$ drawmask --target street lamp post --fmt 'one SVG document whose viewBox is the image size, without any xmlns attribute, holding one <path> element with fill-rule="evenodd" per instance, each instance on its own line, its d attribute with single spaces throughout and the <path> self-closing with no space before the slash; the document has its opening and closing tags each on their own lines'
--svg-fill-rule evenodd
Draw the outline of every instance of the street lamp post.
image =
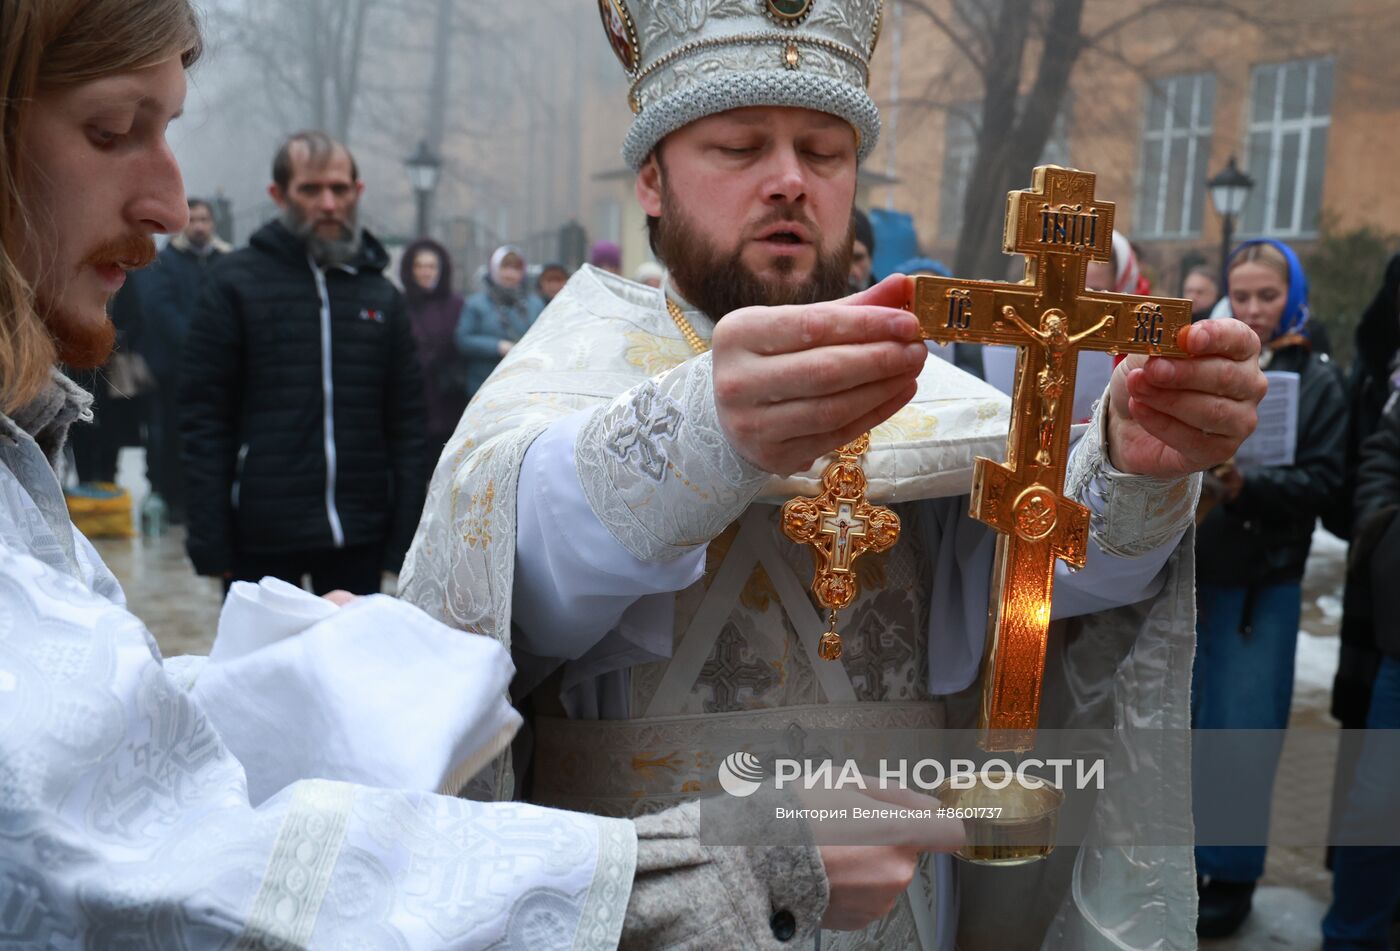
<svg viewBox="0 0 1400 951">
<path fill-rule="evenodd" d="M 1228 262 L 1235 225 L 1244 208 L 1255 182 L 1252 177 L 1238 168 L 1234 155 L 1229 158 L 1226 167 L 1208 180 L 1207 185 L 1213 206 L 1222 220 L 1222 242 L 1221 261 L 1222 275 Z"/>
<path fill-rule="evenodd" d="M 417 205 L 416 232 L 418 237 L 428 236 L 431 198 L 437 184 L 441 168 L 441 161 L 430 149 L 425 139 L 421 140 L 415 153 L 404 161 L 416 199 Z"/>
</svg>

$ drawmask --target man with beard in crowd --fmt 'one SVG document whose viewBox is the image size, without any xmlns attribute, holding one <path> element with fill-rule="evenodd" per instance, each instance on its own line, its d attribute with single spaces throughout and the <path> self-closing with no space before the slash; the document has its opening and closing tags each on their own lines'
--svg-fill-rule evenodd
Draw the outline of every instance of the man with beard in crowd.
<svg viewBox="0 0 1400 951">
<path fill-rule="evenodd" d="M 300 585 L 307 574 L 317 594 L 340 588 L 361 595 L 380 591 L 382 571 L 397 571 L 420 514 L 426 470 L 423 395 L 412 333 L 400 294 L 382 273 L 390 260 L 382 245 L 357 222 L 357 205 L 364 188 L 350 150 L 321 131 L 290 135 L 275 155 L 269 193 L 283 213 L 254 234 L 249 245 L 218 262 L 203 293 L 185 350 L 181 395 L 181 430 L 188 495 L 188 552 L 198 573 L 233 581 L 273 576 Z"/>
<path fill-rule="evenodd" d="M 973 725 L 994 547 L 992 531 L 967 516 L 973 456 L 1002 457 L 1009 422 L 1006 398 L 943 360 L 928 360 L 902 274 L 847 299 L 857 168 L 878 140 L 878 113 L 865 88 L 881 15 L 879 2 L 711 4 L 701 17 L 680 16 L 671 0 L 637 0 L 629 29 L 608 33 L 633 82 L 634 118 L 624 147 L 657 256 L 670 273 L 660 293 L 587 266 L 577 273 L 477 395 L 444 456 L 403 575 L 405 597 L 447 623 L 509 643 L 517 660 L 516 695 L 528 696 L 535 731 L 530 756 L 498 763 L 486 793 L 509 795 L 516 779 L 527 798 L 594 813 L 634 815 L 707 793 L 735 741 L 729 731 L 755 728 L 794 739 L 828 727 L 928 730 Z M 1072 453 L 1066 491 L 1093 511 L 1087 568 L 1056 573 L 1054 638 L 1094 642 L 1091 652 L 1050 652 L 1046 698 L 1074 695 L 1076 725 L 1117 731 L 1092 837 L 1122 843 L 1121 816 L 1142 821 L 1132 842 L 1182 842 L 1145 853 L 1108 844 L 1059 851 L 1043 864 L 976 877 L 942 860 L 919 876 L 891 913 L 858 935 L 823 935 L 822 948 L 1066 948 L 1194 946 L 1195 906 L 1185 744 L 1157 759 L 1128 752 L 1162 743 L 1144 730 L 1188 728 L 1192 613 L 1191 527 L 1200 470 L 1228 458 L 1251 430 L 1264 387 L 1254 334 L 1237 321 L 1195 326 L 1185 345 L 1196 359 L 1178 362 L 1131 357 L 1119 366 L 1095 420 Z M 825 624 L 810 601 L 811 554 L 783 536 L 778 505 L 795 494 L 816 495 L 827 454 L 873 429 L 865 468 L 877 499 L 894 500 L 904 528 L 896 545 L 861 571 L 860 595 L 841 615 L 844 652 L 835 662 L 818 655 Z M 1040 725 L 1064 726 L 1069 706 L 1047 698 Z"/>
</svg>

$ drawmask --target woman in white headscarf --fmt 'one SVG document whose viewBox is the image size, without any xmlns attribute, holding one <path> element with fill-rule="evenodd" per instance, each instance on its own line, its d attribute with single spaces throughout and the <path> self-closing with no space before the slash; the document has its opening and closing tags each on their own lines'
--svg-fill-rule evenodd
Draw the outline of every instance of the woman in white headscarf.
<svg viewBox="0 0 1400 951">
<path fill-rule="evenodd" d="M 1137 256 L 1128 239 L 1115 230 L 1112 236 L 1112 262 L 1091 262 L 1086 273 L 1086 285 L 1089 290 L 1142 295 L 1150 294 L 1151 284 L 1141 272 Z"/>
<path fill-rule="evenodd" d="M 524 254 L 515 246 L 503 245 L 492 254 L 482 290 L 472 295 L 463 307 L 456 329 L 455 340 L 457 348 L 466 359 L 464 386 L 469 399 L 479 389 L 505 355 L 524 335 L 544 307 L 542 303 L 525 285 L 526 264 Z"/>
</svg>

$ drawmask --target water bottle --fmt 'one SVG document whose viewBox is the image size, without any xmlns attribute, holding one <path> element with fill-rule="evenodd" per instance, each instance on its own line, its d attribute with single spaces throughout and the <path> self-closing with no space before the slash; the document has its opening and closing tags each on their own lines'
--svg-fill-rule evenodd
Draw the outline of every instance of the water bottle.
<svg viewBox="0 0 1400 951">
<path fill-rule="evenodd" d="M 141 527 L 143 538 L 150 540 L 157 539 L 165 533 L 167 525 L 167 507 L 160 495 L 155 492 L 151 492 L 143 503 L 140 512 Z"/>
</svg>

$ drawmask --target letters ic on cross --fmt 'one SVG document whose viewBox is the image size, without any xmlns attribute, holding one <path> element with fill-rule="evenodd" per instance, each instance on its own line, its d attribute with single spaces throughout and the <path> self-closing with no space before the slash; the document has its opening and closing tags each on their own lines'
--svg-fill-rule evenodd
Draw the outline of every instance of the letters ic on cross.
<svg viewBox="0 0 1400 951">
<path fill-rule="evenodd" d="M 1090 260 L 1111 262 L 1114 204 L 1094 199 L 1095 174 L 1051 165 L 1035 168 L 1032 189 L 1009 193 L 1003 250 L 1026 257 L 1026 278 L 1018 284 L 921 276 L 915 277 L 910 308 L 920 320 L 923 336 L 942 343 L 965 342 L 1017 346 L 1018 354 L 1005 465 L 983 458 L 976 459 L 970 514 L 998 531 L 985 655 L 981 713 L 982 747 L 990 751 L 1023 751 L 1032 748 L 1038 719 L 1056 558 L 1082 569 L 1088 542 L 1088 509 L 1063 495 L 1071 427 L 1078 351 L 1086 349 L 1184 358 L 1181 342 L 1191 320 L 1189 301 L 1085 291 L 1086 270 Z"/>
</svg>

